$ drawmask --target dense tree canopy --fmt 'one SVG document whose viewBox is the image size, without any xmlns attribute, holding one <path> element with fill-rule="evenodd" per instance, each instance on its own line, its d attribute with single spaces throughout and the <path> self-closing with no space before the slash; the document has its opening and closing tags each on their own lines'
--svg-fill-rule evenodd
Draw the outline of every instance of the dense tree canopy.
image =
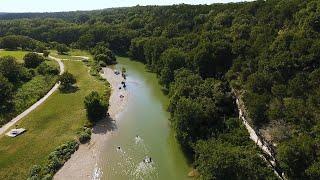
<svg viewBox="0 0 320 180">
<path fill-rule="evenodd" d="M 276 177 L 272 177 L 272 172 L 264 163 L 257 154 L 255 150 L 252 150 L 252 147 L 235 146 L 229 143 L 218 140 L 211 140 L 207 141 L 198 141 L 196 148 L 197 156 L 196 164 L 199 164 L 198 168 L 202 175 L 202 179 L 251 179 L 277 179 Z"/>
<path fill-rule="evenodd" d="M 24 50 L 34 50 L 36 51 L 40 49 L 45 49 L 45 44 L 41 42 L 25 36 L 15 35 L 9 35 L 0 38 L 0 48 L 11 50 L 15 50 L 19 48 L 23 49 Z"/>
<path fill-rule="evenodd" d="M 256 151 L 236 143 L 230 143 L 235 137 L 228 133 L 228 120 L 237 116 L 234 100 L 231 95 L 232 88 L 241 94 L 251 123 L 258 131 L 263 129 L 267 132 L 278 131 L 279 137 L 267 134 L 271 142 L 279 145 L 275 149 L 280 164 L 287 173 L 288 178 L 313 179 L 319 175 L 320 160 L 319 155 L 320 95 L 320 22 L 320 2 L 316 0 L 259 0 L 251 2 L 205 5 L 141 6 L 85 12 L 34 14 L 8 14 L 0 15 L 0 48 L 15 49 L 19 48 L 36 49 L 35 43 L 15 43 L 25 41 L 26 36 L 43 42 L 49 47 L 56 47 L 57 42 L 72 47 L 90 50 L 99 66 L 114 63 L 115 59 L 113 53 L 119 55 L 127 55 L 146 64 L 149 70 L 157 74 L 160 82 L 168 91 L 170 99 L 169 109 L 172 123 L 181 144 L 190 151 L 195 160 L 195 167 L 199 169 L 205 179 L 219 178 L 233 174 L 236 178 L 260 179 L 266 172 L 259 159 L 254 155 Z M 10 84 L 29 78 L 27 70 L 9 60 L 1 62 L 5 68 L 0 67 L 0 71 Z M 248 170 L 250 175 L 238 171 L 229 165 L 233 163 L 240 169 Z M 202 159 L 209 153 L 217 154 L 206 161 Z M 239 163 L 233 159 L 245 158 Z M 301 159 L 303 167 L 295 162 Z M 220 140 L 221 136 L 231 138 Z M 223 150 L 227 159 L 222 158 Z M 19 36 L 20 41 L 12 41 Z M 2 70 L 12 68 L 12 72 Z M 307 143 L 298 143 L 304 139 Z M 312 146 L 314 152 L 308 152 Z"/>
</svg>

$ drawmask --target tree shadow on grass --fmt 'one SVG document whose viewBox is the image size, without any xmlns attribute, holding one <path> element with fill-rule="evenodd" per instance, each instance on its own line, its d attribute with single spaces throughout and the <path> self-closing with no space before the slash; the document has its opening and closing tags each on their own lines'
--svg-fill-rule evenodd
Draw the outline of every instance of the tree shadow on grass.
<svg viewBox="0 0 320 180">
<path fill-rule="evenodd" d="M 72 86 L 68 88 L 59 88 L 60 92 L 65 94 L 74 93 L 79 90 L 79 87 L 77 86 Z"/>
<path fill-rule="evenodd" d="M 107 117 L 103 119 L 96 123 L 96 124 L 93 128 L 92 133 L 97 134 L 106 134 L 107 132 L 111 132 L 116 130 L 117 128 L 117 124 L 116 126 L 115 119 L 114 121 L 111 117 Z"/>
</svg>

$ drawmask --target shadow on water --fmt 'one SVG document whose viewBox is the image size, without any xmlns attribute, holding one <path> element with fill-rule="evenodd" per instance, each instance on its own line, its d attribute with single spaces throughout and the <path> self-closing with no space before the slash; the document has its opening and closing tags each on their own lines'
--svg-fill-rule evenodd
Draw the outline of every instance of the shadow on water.
<svg viewBox="0 0 320 180">
<path fill-rule="evenodd" d="M 105 118 L 99 121 L 93 128 L 92 133 L 97 134 L 107 134 L 105 133 L 113 131 L 117 130 L 117 126 L 115 122 L 116 121 L 109 117 L 107 118 Z"/>
</svg>

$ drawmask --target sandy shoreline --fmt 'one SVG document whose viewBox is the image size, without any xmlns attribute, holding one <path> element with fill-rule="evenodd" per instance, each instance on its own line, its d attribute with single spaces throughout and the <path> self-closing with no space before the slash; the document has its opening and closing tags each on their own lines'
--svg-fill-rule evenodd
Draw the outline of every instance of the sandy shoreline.
<svg viewBox="0 0 320 180">
<path fill-rule="evenodd" d="M 90 142 L 86 144 L 80 145 L 79 149 L 75 152 L 59 171 L 55 174 L 54 179 L 59 180 L 64 180 L 75 179 L 79 180 L 96 179 L 96 176 L 99 176 L 99 167 L 97 167 L 100 157 L 100 153 L 103 146 L 108 139 L 112 134 L 116 127 L 114 121 L 106 120 L 101 120 L 93 129 L 93 130 Z M 119 90 L 118 88 L 123 80 L 122 75 L 115 75 L 113 70 L 110 68 L 104 68 L 103 71 L 102 77 L 106 78 L 110 84 L 112 90 L 109 102 L 109 108 L 108 112 L 113 120 L 117 120 L 117 116 L 125 107 L 128 101 L 128 97 L 129 93 L 122 88 Z M 119 98 L 120 94 L 124 96 L 124 98 Z"/>
</svg>

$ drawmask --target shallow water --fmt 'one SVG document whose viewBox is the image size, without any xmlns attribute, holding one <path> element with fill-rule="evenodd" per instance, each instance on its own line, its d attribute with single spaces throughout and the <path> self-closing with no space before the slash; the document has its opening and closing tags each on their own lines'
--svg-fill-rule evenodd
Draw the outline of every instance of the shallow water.
<svg viewBox="0 0 320 180">
<path fill-rule="evenodd" d="M 128 104 L 126 108 L 116 119 L 117 129 L 104 146 L 103 156 L 100 161 L 99 167 L 95 173 L 102 179 L 122 180 L 123 179 L 160 179 L 171 180 L 188 179 L 187 174 L 190 169 L 182 152 L 173 135 L 173 133 L 169 125 L 169 114 L 166 110 L 168 103 L 168 98 L 161 92 L 161 88 L 155 75 L 146 71 L 144 65 L 138 62 L 131 61 L 126 58 L 118 58 L 118 63 L 115 68 L 120 69 L 125 66 L 127 73 L 127 90 L 129 94 Z M 152 163 L 147 163 L 143 162 L 144 158 L 148 156 L 152 158 Z"/>
</svg>

